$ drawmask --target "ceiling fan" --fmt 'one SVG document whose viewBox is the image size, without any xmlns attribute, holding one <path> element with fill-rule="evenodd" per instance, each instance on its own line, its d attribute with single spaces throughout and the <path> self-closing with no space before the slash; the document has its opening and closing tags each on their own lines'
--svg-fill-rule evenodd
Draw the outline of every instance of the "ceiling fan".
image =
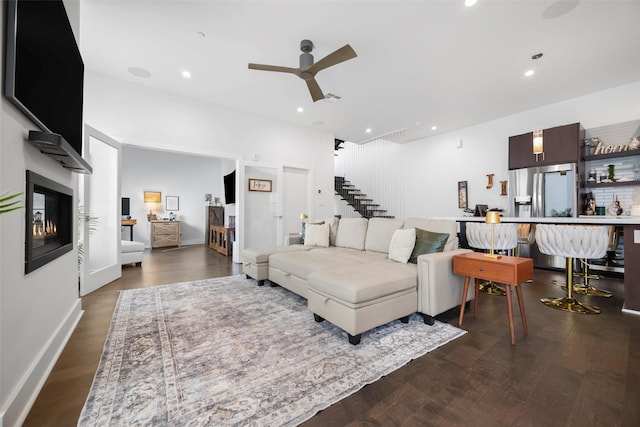
<svg viewBox="0 0 640 427">
<path fill-rule="evenodd" d="M 357 55 L 353 49 L 348 44 L 337 50 L 331 53 L 314 64 L 314 56 L 310 53 L 313 49 L 314 45 L 310 40 L 301 40 L 300 47 L 302 53 L 299 58 L 300 67 L 296 68 L 249 63 L 247 68 L 257 70 L 281 72 L 294 74 L 305 81 L 314 102 L 326 98 L 315 79 L 315 75 L 320 71 L 327 68 L 356 57 Z"/>
</svg>

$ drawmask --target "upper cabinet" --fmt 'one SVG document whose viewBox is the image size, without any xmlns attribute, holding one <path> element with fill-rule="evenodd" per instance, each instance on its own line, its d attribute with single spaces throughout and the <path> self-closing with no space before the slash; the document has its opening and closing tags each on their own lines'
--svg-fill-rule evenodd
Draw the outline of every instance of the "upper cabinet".
<svg viewBox="0 0 640 427">
<path fill-rule="evenodd" d="M 567 163 L 578 163 L 580 159 L 580 141 L 584 139 L 584 131 L 579 122 L 576 123 L 543 130 L 543 154 L 536 156 L 533 152 L 532 142 L 534 133 L 530 132 L 522 135 L 513 136 L 509 137 L 509 170 L 514 169 L 548 165 Z"/>
</svg>

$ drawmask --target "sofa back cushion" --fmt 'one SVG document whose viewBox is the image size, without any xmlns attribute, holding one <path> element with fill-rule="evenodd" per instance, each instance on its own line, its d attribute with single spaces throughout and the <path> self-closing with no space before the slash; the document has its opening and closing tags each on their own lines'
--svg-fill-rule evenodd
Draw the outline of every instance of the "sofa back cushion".
<svg viewBox="0 0 640 427">
<path fill-rule="evenodd" d="M 399 219 L 379 218 L 370 218 L 368 224 L 365 243 L 365 250 L 385 253 L 389 253 L 390 242 L 395 231 L 403 227 L 404 221 Z"/>
<path fill-rule="evenodd" d="M 447 242 L 444 247 L 444 251 L 454 250 L 458 248 L 457 228 L 458 228 L 457 222 L 452 220 L 438 219 L 409 218 L 405 220 L 404 228 L 417 228 L 438 233 L 448 233 L 449 235 Z"/>
<path fill-rule="evenodd" d="M 349 248 L 359 250 L 364 250 L 368 221 L 366 218 L 343 218 L 345 219 L 340 219 L 336 237 L 336 246 L 339 247 Z"/>
<path fill-rule="evenodd" d="M 327 218 L 324 222 L 329 225 L 330 229 L 329 240 L 330 246 L 336 246 L 336 240 L 339 223 L 339 219 L 336 217 Z"/>
</svg>

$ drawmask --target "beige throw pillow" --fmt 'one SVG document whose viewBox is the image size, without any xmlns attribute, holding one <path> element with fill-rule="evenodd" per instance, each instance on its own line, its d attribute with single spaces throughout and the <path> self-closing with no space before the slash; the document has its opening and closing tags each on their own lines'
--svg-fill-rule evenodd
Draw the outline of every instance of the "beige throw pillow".
<svg viewBox="0 0 640 427">
<path fill-rule="evenodd" d="M 328 224 L 306 224 L 306 233 L 304 243 L 305 246 L 314 246 L 329 247 L 329 236 L 330 228 Z"/>
<path fill-rule="evenodd" d="M 413 227 L 409 229 L 399 229 L 395 231 L 391 239 L 389 250 L 389 259 L 398 262 L 406 264 L 412 253 L 416 239 L 416 231 Z"/>
</svg>

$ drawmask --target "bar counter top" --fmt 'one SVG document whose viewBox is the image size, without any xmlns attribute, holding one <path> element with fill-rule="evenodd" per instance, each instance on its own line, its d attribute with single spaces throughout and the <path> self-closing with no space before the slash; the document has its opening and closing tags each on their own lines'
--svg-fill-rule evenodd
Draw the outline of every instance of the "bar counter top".
<svg viewBox="0 0 640 427">
<path fill-rule="evenodd" d="M 566 224 L 589 225 L 640 225 L 640 216 L 625 216 L 627 215 L 615 216 L 602 215 L 586 216 L 584 215 L 579 217 L 545 217 L 541 218 L 535 217 L 500 217 L 502 223 L 520 223 L 543 224 Z M 464 216 L 458 217 L 439 218 L 442 219 L 452 219 L 458 222 L 485 222 L 485 217 Z"/>
</svg>

